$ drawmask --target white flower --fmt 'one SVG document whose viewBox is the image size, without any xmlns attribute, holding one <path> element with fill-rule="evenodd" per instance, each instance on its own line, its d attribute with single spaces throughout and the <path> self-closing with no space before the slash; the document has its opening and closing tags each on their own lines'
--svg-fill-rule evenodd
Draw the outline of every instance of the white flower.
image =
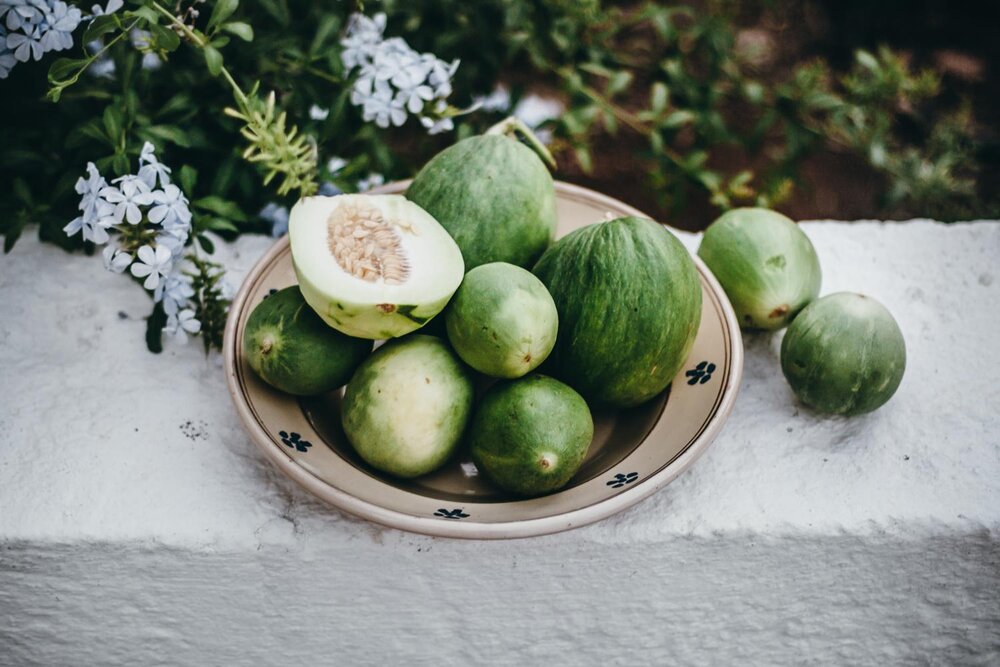
<svg viewBox="0 0 1000 667">
<path fill-rule="evenodd" d="M 3 25 L 0 25 L 0 79 L 5 79 L 16 64 L 17 60 L 12 52 L 7 46 L 7 33 Z"/>
<path fill-rule="evenodd" d="M 220 298 L 227 301 L 231 301 L 235 295 L 235 289 L 229 281 L 222 279 L 217 284 L 219 294 Z"/>
<path fill-rule="evenodd" d="M 45 12 L 45 23 L 47 27 L 42 36 L 41 42 L 46 51 L 70 49 L 73 44 L 72 33 L 80 23 L 82 16 L 80 9 L 76 7 L 70 7 L 61 0 L 57 0 L 51 4 L 49 10 Z"/>
<path fill-rule="evenodd" d="M 510 109 L 511 98 L 508 90 L 500 84 L 487 96 L 475 96 L 473 99 L 473 105 L 486 111 L 493 112 L 504 112 Z"/>
<path fill-rule="evenodd" d="M 45 50 L 41 42 L 41 32 L 38 28 L 34 28 L 30 32 L 24 33 L 13 33 L 7 36 L 7 47 L 13 51 L 14 58 L 18 61 L 25 62 L 33 57 L 36 61 L 41 59 Z M 7 15 L 10 16 L 13 12 Z"/>
<path fill-rule="evenodd" d="M 168 184 L 161 190 L 152 191 L 151 195 L 154 206 L 148 210 L 149 220 L 154 223 L 162 223 L 164 228 L 175 228 L 179 222 L 185 227 L 189 227 L 192 215 L 188 207 L 188 200 L 176 185 Z"/>
<path fill-rule="evenodd" d="M 93 5 L 91 9 L 91 13 L 93 17 L 117 12 L 124 4 L 123 0 L 109 0 L 105 8 L 102 9 L 100 5 L 98 4 Z"/>
<path fill-rule="evenodd" d="M 102 254 L 106 270 L 116 273 L 122 273 L 133 262 L 133 256 L 129 253 L 113 245 L 108 244 Z"/>
<path fill-rule="evenodd" d="M 346 36 L 340 41 L 342 47 L 341 60 L 346 70 L 350 70 L 371 60 L 378 45 L 382 40 L 382 36 L 386 23 L 386 14 L 380 13 L 371 18 L 358 13 L 351 15 L 348 23 Z"/>
<path fill-rule="evenodd" d="M 329 159 L 326 166 L 328 171 L 331 175 L 335 174 L 348 165 L 348 161 L 338 156 L 334 156 Z"/>
<path fill-rule="evenodd" d="M 152 43 L 152 37 L 149 31 L 138 29 L 133 29 L 129 34 L 131 42 L 136 49 L 143 53 L 142 65 L 142 69 L 151 70 L 159 68 L 162 64 L 160 56 L 150 50 Z"/>
<path fill-rule="evenodd" d="M 157 245 L 155 249 L 151 246 L 145 245 L 138 249 L 138 260 L 130 266 L 131 274 L 139 278 L 146 277 L 143 286 L 148 290 L 153 290 L 160 284 L 160 279 L 168 275 L 172 267 L 173 257 L 170 250 L 162 245 Z"/>
<path fill-rule="evenodd" d="M 92 162 L 88 162 L 86 167 L 88 174 L 87 178 L 82 177 L 78 179 L 75 185 L 75 191 L 82 196 L 79 209 L 84 212 L 84 218 L 105 217 L 114 209 L 99 197 L 101 190 L 107 186 L 107 182 Z"/>
<path fill-rule="evenodd" d="M 281 206 L 273 202 L 266 204 L 257 214 L 266 221 L 271 223 L 271 233 L 272 237 L 279 237 L 286 233 L 288 229 L 289 212 L 287 207 Z"/>
<path fill-rule="evenodd" d="M 459 65 L 459 61 L 445 62 L 430 53 L 418 54 L 400 37 L 383 38 L 385 15 L 380 14 L 371 19 L 355 13 L 350 19 L 346 37 L 340 42 L 344 48 L 341 56 L 348 74 L 357 71 L 350 98 L 353 105 L 361 107 L 363 119 L 382 128 L 404 125 L 408 113 L 416 115 L 424 111 L 426 105 L 436 100 L 441 102 L 452 93 L 451 80 Z M 453 128 L 453 121 L 433 118 L 420 121 L 433 133 Z"/>
<path fill-rule="evenodd" d="M 40 10 L 48 7 L 42 2 L 29 2 L 25 0 L 4 0 L 0 5 L 0 15 L 6 14 L 6 29 L 11 30 L 23 29 L 27 33 L 43 21 L 43 15 Z"/>
<path fill-rule="evenodd" d="M 186 344 L 187 340 L 187 334 L 195 334 L 199 332 L 201 328 L 201 323 L 195 317 L 195 312 L 190 309 L 185 309 L 174 315 L 168 315 L 167 322 L 163 331 L 172 337 L 180 344 Z"/>
<path fill-rule="evenodd" d="M 385 180 L 384 176 L 381 174 L 372 172 L 368 174 L 367 178 L 359 180 L 357 184 L 358 192 L 364 192 L 380 185 L 384 184 Z"/>
<path fill-rule="evenodd" d="M 381 80 L 375 80 L 373 92 L 365 98 L 362 107 L 364 121 L 374 121 L 377 126 L 383 128 L 388 128 L 390 124 L 398 126 L 404 125 L 406 118 L 406 112 L 394 97 L 388 82 Z"/>
<path fill-rule="evenodd" d="M 531 128 L 535 129 L 545 121 L 557 118 L 565 111 L 565 105 L 558 99 L 550 97 L 544 97 L 531 93 L 522 98 L 514 109 L 513 114 Z"/>
<path fill-rule="evenodd" d="M 86 70 L 89 75 L 101 78 L 113 78 L 116 68 L 114 61 L 107 53 L 100 54 Z M 98 39 L 90 42 L 86 44 L 86 50 L 91 54 L 98 54 L 103 48 L 103 42 Z"/>
<path fill-rule="evenodd" d="M 138 175 L 146 184 L 151 189 L 156 187 L 156 181 L 159 180 L 160 186 L 165 187 L 171 183 L 170 175 L 171 169 L 159 162 L 155 155 L 155 147 L 148 141 L 143 144 L 139 160 L 140 164 Z"/>
<path fill-rule="evenodd" d="M 316 104 L 312 104 L 309 110 L 309 115 L 312 120 L 322 121 L 327 119 L 329 115 L 329 109 L 320 107 Z"/>
<path fill-rule="evenodd" d="M 107 202 L 115 205 L 113 216 L 119 224 L 124 220 L 131 224 L 138 224 L 142 218 L 142 212 L 138 206 L 148 206 L 152 201 L 150 188 L 142 179 L 135 175 L 127 175 L 114 180 L 118 187 L 104 187 L 100 193 L 102 198 Z"/>
<path fill-rule="evenodd" d="M 424 54 L 424 59 L 429 65 L 428 82 L 434 89 L 434 96 L 438 98 L 446 98 L 451 95 L 452 91 L 451 80 L 458 68 L 460 61 L 457 59 L 449 63 L 441 60 L 432 54 Z"/>
<path fill-rule="evenodd" d="M 441 117 L 436 119 L 421 115 L 420 120 L 421 124 L 426 128 L 429 135 L 433 135 L 454 130 L 454 122 L 452 117 Z"/>
<path fill-rule="evenodd" d="M 88 217 L 81 215 L 73 220 L 62 229 L 69 236 L 73 236 L 77 231 L 81 231 L 84 240 L 99 244 L 106 243 L 109 239 L 108 230 L 115 220 L 105 217 Z"/>
<path fill-rule="evenodd" d="M 180 309 L 186 307 L 195 293 L 191 277 L 175 267 L 173 271 L 154 289 L 154 301 L 162 301 L 164 310 L 167 315 L 176 315 Z"/>
<path fill-rule="evenodd" d="M 188 237 L 187 233 L 181 229 L 166 231 L 157 235 L 155 239 L 157 247 L 164 247 L 168 249 L 175 260 L 179 259 L 184 253 L 184 246 Z"/>
</svg>

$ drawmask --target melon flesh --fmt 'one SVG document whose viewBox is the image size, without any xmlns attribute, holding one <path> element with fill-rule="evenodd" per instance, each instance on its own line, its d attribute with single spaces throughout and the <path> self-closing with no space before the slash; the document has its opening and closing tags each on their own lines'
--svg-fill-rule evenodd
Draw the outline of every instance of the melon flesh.
<svg viewBox="0 0 1000 667">
<path fill-rule="evenodd" d="M 399 337 L 419 328 L 441 311 L 460 284 L 464 274 L 464 263 L 459 248 L 440 224 L 423 209 L 399 195 L 354 195 L 304 197 L 292 209 L 289 221 L 289 235 L 294 266 L 301 291 L 307 302 L 327 324 L 348 335 L 362 338 L 379 339 Z"/>
</svg>

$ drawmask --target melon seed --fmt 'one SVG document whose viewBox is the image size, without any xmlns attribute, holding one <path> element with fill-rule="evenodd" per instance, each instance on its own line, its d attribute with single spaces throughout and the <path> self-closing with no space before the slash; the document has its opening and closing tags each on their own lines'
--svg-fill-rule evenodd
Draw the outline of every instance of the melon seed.
<svg viewBox="0 0 1000 667">
<path fill-rule="evenodd" d="M 386 220 L 377 208 L 354 203 L 344 203 L 333 211 L 327 219 L 329 249 L 339 266 L 346 272 L 365 281 L 374 283 L 381 279 L 385 284 L 396 285 L 406 282 L 409 277 L 410 267 L 403 249 L 400 235 L 396 228 L 398 224 L 390 220 Z"/>
</svg>

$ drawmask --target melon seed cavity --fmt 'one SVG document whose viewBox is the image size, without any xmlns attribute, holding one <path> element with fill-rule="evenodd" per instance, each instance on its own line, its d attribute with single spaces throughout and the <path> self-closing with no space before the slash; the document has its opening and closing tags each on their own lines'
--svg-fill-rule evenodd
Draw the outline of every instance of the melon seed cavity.
<svg viewBox="0 0 1000 667">
<path fill-rule="evenodd" d="M 381 279 L 386 285 L 400 285 L 409 279 L 410 269 L 397 228 L 401 224 L 385 219 L 379 208 L 351 203 L 342 203 L 327 218 L 327 233 L 329 249 L 340 267 L 346 272 L 365 281 L 374 283 Z"/>
</svg>

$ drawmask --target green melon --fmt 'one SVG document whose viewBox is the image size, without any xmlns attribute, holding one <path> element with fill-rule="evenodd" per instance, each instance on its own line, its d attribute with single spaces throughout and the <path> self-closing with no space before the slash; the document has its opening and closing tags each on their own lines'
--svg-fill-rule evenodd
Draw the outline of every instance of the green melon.
<svg viewBox="0 0 1000 667">
<path fill-rule="evenodd" d="M 254 308 L 244 328 L 243 353 L 252 369 L 268 384 L 284 392 L 296 395 L 313 395 L 323 393 L 342 386 L 372 350 L 373 341 L 349 337 L 327 326 L 306 303 L 297 286 L 291 286 L 268 296 Z"/>
<path fill-rule="evenodd" d="M 545 285 L 556 303 L 559 321 L 558 340 L 543 370 L 575 388 L 592 404 L 619 407 L 638 405 L 662 392 L 682 366 L 691 349 L 700 324 L 702 292 L 698 272 L 688 252 L 666 228 L 650 220 L 634 217 L 626 217 L 577 229 L 550 246 L 533 270 Z"/>
<path fill-rule="evenodd" d="M 444 341 L 435 337 L 416 334 L 388 342 L 375 351 L 358 369 L 348 384 L 342 404 L 342 424 L 348 440 L 363 459 L 375 468 L 402 478 L 411 478 L 428 473 L 441 466 L 454 452 L 460 441 L 473 408 L 474 389 L 470 374 Z"/>
<path fill-rule="evenodd" d="M 782 342 L 780 355 L 782 371 L 801 402 L 823 412 L 845 415 L 855 415 L 870 412 L 882 406 L 893 396 L 902 380 L 906 363 L 905 341 L 895 320 L 886 308 L 872 298 L 858 294 L 843 292 L 829 295 L 812 302 L 792 322 Z"/>
<path fill-rule="evenodd" d="M 420 170 L 409 187 L 406 196 L 434 216 L 456 241 L 464 257 L 466 270 L 491 262 L 504 262 L 529 268 L 553 240 L 556 226 L 556 200 L 553 180 L 545 165 L 534 151 L 510 137 L 502 135 L 483 135 L 464 139 L 436 155 Z"/>
<path fill-rule="evenodd" d="M 292 209 L 289 220 L 289 239 L 295 272 L 305 299 L 328 325 L 351 336 L 374 339 L 399 337 L 418 329 L 441 311 L 461 282 L 464 274 L 464 266 L 460 250 L 448 233 L 426 211 L 399 195 L 351 195 L 303 197 Z"/>
<path fill-rule="evenodd" d="M 528 271 L 510 264 L 500 262 L 481 265 L 469 271 L 444 314 L 448 338 L 455 350 L 466 363 L 479 372 L 498 378 L 516 378 L 527 374 L 546 359 L 555 344 L 558 327 L 558 315 L 552 298 L 540 280 Z"/>
<path fill-rule="evenodd" d="M 536 374 L 516 380 L 496 383 L 485 395 L 470 424 L 470 444 L 472 456 L 477 467 L 488 478 L 503 489 L 523 495 L 538 495 L 554 491 L 564 486 L 580 468 L 590 445 L 594 429 L 592 418 L 585 400 L 569 386 L 544 375 Z"/>
<path fill-rule="evenodd" d="M 812 244 L 801 228 L 788 218 L 774 211 L 760 208 L 740 208 L 726 212 L 710 225 L 704 234 L 698 253 L 722 286 L 744 328 L 774 330 L 785 327 L 802 308 L 818 296 L 821 283 L 821 272 L 818 257 Z"/>
</svg>

